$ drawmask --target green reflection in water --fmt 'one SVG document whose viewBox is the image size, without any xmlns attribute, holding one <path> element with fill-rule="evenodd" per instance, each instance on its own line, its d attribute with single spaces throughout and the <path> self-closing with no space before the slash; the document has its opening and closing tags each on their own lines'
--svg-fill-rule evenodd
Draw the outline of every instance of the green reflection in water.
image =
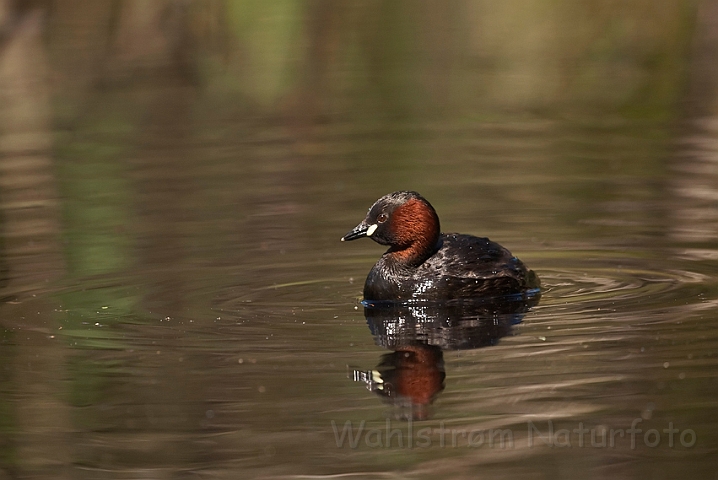
<svg viewBox="0 0 718 480">
<path fill-rule="evenodd" d="M 224 77 L 229 88 L 238 88 L 242 94 L 264 106 L 272 105 L 298 80 L 297 61 L 302 56 L 300 36 L 305 3 L 294 0 L 284 0 L 269 2 L 264 2 L 253 0 L 240 0 L 226 3 L 228 32 L 239 42 L 238 49 L 231 53 L 235 60 L 230 68 L 230 75 Z M 245 71 L 252 71 L 251 75 L 244 74 Z"/>
<path fill-rule="evenodd" d="M 136 314 L 140 298 L 139 291 L 123 285 L 129 269 L 134 265 L 132 229 L 132 185 L 129 181 L 125 159 L 129 152 L 138 117 L 132 115 L 128 99 L 103 96 L 101 109 L 95 110 L 69 134 L 60 137 L 57 158 L 59 182 L 62 194 L 64 221 L 64 248 L 67 272 L 65 282 L 69 288 L 57 295 L 63 311 L 58 316 L 63 338 L 76 353 L 67 358 L 67 399 L 70 405 L 77 407 L 103 403 L 110 394 L 113 381 L 110 373 L 117 365 L 99 358 L 97 352 L 127 348 L 126 344 L 113 327 L 117 322 L 142 321 Z M 72 423 L 83 430 L 99 421 L 93 410 L 73 410 Z"/>
</svg>

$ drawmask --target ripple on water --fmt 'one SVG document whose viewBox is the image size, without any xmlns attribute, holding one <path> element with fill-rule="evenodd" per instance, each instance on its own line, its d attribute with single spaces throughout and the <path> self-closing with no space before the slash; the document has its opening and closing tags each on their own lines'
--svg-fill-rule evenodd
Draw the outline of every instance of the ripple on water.
<svg viewBox="0 0 718 480">
<path fill-rule="evenodd" d="M 560 312 L 577 312 L 589 310 L 611 309 L 624 312 L 681 306 L 705 302 L 705 294 L 716 287 L 716 280 L 711 276 L 698 272 L 690 262 L 659 262 L 653 259 L 639 259 L 628 256 L 607 258 L 589 261 L 581 260 L 581 251 L 567 254 L 573 257 L 571 268 L 563 268 L 554 265 L 547 269 L 538 269 L 542 281 L 543 297 L 540 309 L 554 309 L 561 307 Z M 560 263 L 567 263 L 565 258 Z"/>
<path fill-rule="evenodd" d="M 699 271 L 695 256 L 677 255 L 669 262 L 664 259 L 655 258 L 645 252 L 564 250 L 560 252 L 536 252 L 526 257 L 536 259 L 530 262 L 540 276 L 542 284 L 541 310 L 560 308 L 562 312 L 615 308 L 622 311 L 668 307 L 705 301 L 702 292 L 716 287 L 716 279 Z M 226 288 L 216 294 L 212 307 L 219 311 L 241 311 L 249 307 L 269 313 L 299 306 L 305 308 L 355 306 L 360 298 L 363 280 L 349 278 L 347 274 L 356 271 L 356 265 L 347 261 L 335 261 L 322 266 L 322 271 L 313 278 L 306 278 L 307 274 L 317 270 L 317 266 L 293 264 L 287 275 L 289 281 L 262 285 L 258 283 Z M 297 271 L 305 272 L 303 279 L 296 276 Z M 704 253 L 699 260 L 707 260 Z"/>
</svg>

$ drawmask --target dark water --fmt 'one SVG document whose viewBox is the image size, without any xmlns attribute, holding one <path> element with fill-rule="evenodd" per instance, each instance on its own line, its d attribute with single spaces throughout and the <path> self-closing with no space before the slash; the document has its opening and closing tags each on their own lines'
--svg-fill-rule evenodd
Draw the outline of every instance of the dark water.
<svg viewBox="0 0 718 480">
<path fill-rule="evenodd" d="M 83 157 L 66 161 L 65 169 L 86 168 L 78 189 L 96 189 L 96 202 L 79 202 L 68 207 L 61 232 L 64 275 L 7 296 L 3 309 L 3 454 L 9 468 L 32 459 L 39 472 L 59 467 L 75 478 L 234 476 L 286 477 L 345 474 L 362 478 L 471 476 L 478 472 L 536 478 L 650 475 L 660 478 L 689 474 L 706 479 L 715 473 L 716 348 L 717 250 L 697 235 L 713 226 L 702 219 L 714 213 L 713 204 L 692 187 L 717 181 L 700 149 L 648 177 L 609 165 L 616 156 L 632 156 L 632 148 L 650 149 L 652 128 L 626 135 L 624 129 L 576 131 L 557 123 L 524 123 L 436 130 L 407 127 L 415 138 L 403 148 L 417 157 L 400 180 L 391 169 L 363 178 L 344 159 L 394 145 L 384 134 L 325 132 L 311 156 L 299 155 L 277 135 L 267 141 L 258 135 L 230 147 L 201 138 L 183 142 L 180 160 L 153 150 L 104 170 Z M 370 203 L 389 188 L 420 189 L 437 207 L 445 229 L 487 235 L 509 247 L 540 274 L 544 290 L 539 304 L 528 311 L 476 315 L 473 325 L 451 311 L 429 341 L 432 315 L 414 311 L 395 318 L 369 317 L 374 337 L 359 303 L 363 277 L 383 249 L 372 242 L 339 243 L 339 238 L 361 218 Z M 353 370 L 372 372 L 392 350 L 407 351 L 390 338 L 413 321 L 416 343 L 442 347 L 404 368 L 428 379 L 436 398 L 417 421 L 400 404 L 384 401 L 352 378 Z M 34 241 L 31 236 L 8 240 L 6 257 L 20 269 L 35 257 L 9 248 Z M 558 175 L 555 163 L 591 151 L 591 161 Z M 84 221 L 104 209 L 116 209 L 105 225 Z M 457 340 L 461 328 L 474 330 L 474 339 Z M 357 445 L 341 435 L 349 425 Z M 427 152 L 446 152 L 440 164 Z M 121 181 L 124 191 L 102 191 Z M 631 424 L 643 431 L 630 438 Z"/>
<path fill-rule="evenodd" d="M 352 9 L 281 1 L 265 19 L 258 4 L 244 17 L 246 4 L 161 2 L 129 8 L 130 3 L 62 2 L 47 10 L 45 24 L 21 8 L 0 50 L 0 167 L 2 303 L 0 309 L 0 476 L 4 478 L 658 478 L 718 478 L 718 328 L 718 139 L 710 42 L 718 14 L 696 16 L 693 4 L 665 1 L 647 17 L 639 7 L 620 7 L 618 13 L 585 7 L 518 8 L 457 1 L 451 9 L 367 4 Z M 365 310 L 360 301 L 364 277 L 384 249 L 370 241 L 339 242 L 380 195 L 399 189 L 419 190 L 438 209 L 444 231 L 485 235 L 507 247 L 540 275 L 541 298 L 447 310 L 415 306 L 397 311 Z M 307 60 L 286 76 L 284 60 L 304 47 Z M 180 9 L 192 38 L 170 36 Z M 219 23 L 240 32 L 236 37 L 218 35 Z M 285 32 L 304 31 L 298 41 Z"/>
</svg>

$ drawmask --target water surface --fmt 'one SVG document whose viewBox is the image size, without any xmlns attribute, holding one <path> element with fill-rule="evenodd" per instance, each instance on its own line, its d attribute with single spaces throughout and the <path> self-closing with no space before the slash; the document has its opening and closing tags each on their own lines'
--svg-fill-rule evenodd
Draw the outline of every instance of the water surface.
<svg viewBox="0 0 718 480">
<path fill-rule="evenodd" d="M 282 477 L 346 474 L 366 478 L 407 475 L 419 479 L 489 472 L 497 476 L 630 476 L 634 474 L 712 476 L 718 427 L 714 418 L 717 284 L 715 274 L 718 251 L 693 232 L 706 227 L 691 175 L 708 161 L 693 151 L 673 167 L 661 148 L 648 129 L 575 130 L 560 123 L 530 122 L 448 128 L 406 125 L 414 140 L 398 148 L 384 133 L 327 130 L 311 155 L 297 153 L 278 130 L 238 141 L 186 138 L 178 158 L 151 146 L 107 170 L 90 158 L 64 158 L 61 171 L 85 171 L 85 176 L 60 181 L 67 203 L 57 247 L 65 253 L 56 267 L 67 273 L 11 291 L 20 280 L 10 278 L 3 316 L 5 465 L 34 457 L 40 466 L 60 465 L 75 478 L 191 475 Z M 360 297 L 363 279 L 383 248 L 369 241 L 341 244 L 338 239 L 358 221 L 375 198 L 393 188 L 415 188 L 429 198 L 440 213 L 444 230 L 486 235 L 510 248 L 539 274 L 544 286 L 540 303 L 519 314 L 497 313 L 489 324 L 473 324 L 488 340 L 441 345 L 441 379 L 426 414 L 415 420 L 352 378 L 353 370 L 372 372 L 397 345 L 385 341 L 392 319 L 366 319 Z M 345 160 L 355 155 L 370 160 L 391 147 L 413 160 L 412 167 L 357 173 Z M 624 166 L 617 158 L 638 153 L 664 167 L 648 176 Z M 32 254 L 15 253 L 7 247 L 6 262 L 19 267 L 34 260 Z M 104 208 L 114 210 L 103 223 L 86 221 Z M 78 198 L 74 189 L 94 191 L 94 203 Z M 408 316 L 421 324 L 426 318 L 415 312 Z M 567 158 L 592 157 L 563 166 Z M 631 441 L 630 426 L 642 429 Z M 431 151 L 445 151 L 442 163 Z M 12 243 L 32 242 L 31 234 Z M 345 434 L 349 424 L 356 446 Z M 703 173 L 700 181 L 716 181 Z"/>
</svg>

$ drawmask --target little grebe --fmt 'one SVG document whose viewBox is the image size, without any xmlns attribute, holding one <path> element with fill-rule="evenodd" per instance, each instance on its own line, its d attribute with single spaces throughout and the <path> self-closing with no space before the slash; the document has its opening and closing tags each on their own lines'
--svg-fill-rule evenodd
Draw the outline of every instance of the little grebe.
<svg viewBox="0 0 718 480">
<path fill-rule="evenodd" d="M 536 274 L 505 248 L 489 239 L 461 234 L 441 234 L 438 216 L 429 202 L 415 191 L 398 191 L 381 197 L 370 209 L 365 219 L 340 240 L 347 241 L 368 237 L 380 244 L 390 246 L 371 270 L 366 280 L 363 293 L 366 301 L 398 301 L 429 300 L 438 301 L 521 294 L 539 293 L 540 282 Z"/>
</svg>

